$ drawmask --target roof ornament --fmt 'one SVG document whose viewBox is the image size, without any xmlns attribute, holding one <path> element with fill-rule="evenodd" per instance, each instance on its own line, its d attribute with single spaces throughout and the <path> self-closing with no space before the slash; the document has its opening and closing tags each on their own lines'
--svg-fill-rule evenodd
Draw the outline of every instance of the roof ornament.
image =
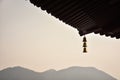
<svg viewBox="0 0 120 80">
<path fill-rule="evenodd" d="M 86 44 L 87 40 L 85 35 L 84 34 L 83 41 L 83 53 L 87 53 L 87 42 Z"/>
</svg>

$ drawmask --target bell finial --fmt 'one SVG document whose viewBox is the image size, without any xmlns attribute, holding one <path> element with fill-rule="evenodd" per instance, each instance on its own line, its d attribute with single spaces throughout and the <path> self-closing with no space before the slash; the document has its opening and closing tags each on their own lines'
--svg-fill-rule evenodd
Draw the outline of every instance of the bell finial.
<svg viewBox="0 0 120 80">
<path fill-rule="evenodd" d="M 83 42 L 87 42 L 87 40 L 85 36 L 83 38 Z"/>
</svg>

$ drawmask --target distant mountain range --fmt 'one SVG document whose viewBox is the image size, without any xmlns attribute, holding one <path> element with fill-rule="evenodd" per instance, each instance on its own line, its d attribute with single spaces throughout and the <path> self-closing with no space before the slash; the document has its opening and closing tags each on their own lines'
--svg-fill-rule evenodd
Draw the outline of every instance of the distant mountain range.
<svg viewBox="0 0 120 80">
<path fill-rule="evenodd" d="M 114 78 L 108 74 L 107 74 L 104 72 L 92 67 L 72 67 L 65 69 L 64 69 L 57 71 L 53 69 L 43 72 L 35 72 L 31 70 L 21 67 L 15 67 L 11 68 L 7 68 L 3 70 L 0 71 L 0 80 L 118 80 Z"/>
</svg>

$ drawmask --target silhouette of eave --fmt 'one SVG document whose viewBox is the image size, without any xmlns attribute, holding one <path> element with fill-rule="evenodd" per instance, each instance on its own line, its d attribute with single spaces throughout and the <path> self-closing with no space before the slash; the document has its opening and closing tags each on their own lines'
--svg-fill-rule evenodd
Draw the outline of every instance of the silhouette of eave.
<svg viewBox="0 0 120 80">
<path fill-rule="evenodd" d="M 42 10 L 46 10 L 49 14 L 50 13 L 57 18 L 58 18 L 65 23 L 70 25 L 78 29 L 79 33 L 81 36 L 87 34 L 94 32 L 96 34 L 104 35 L 113 37 L 120 38 L 120 0 L 31 0 L 29 1 L 38 7 L 41 7 Z"/>
</svg>

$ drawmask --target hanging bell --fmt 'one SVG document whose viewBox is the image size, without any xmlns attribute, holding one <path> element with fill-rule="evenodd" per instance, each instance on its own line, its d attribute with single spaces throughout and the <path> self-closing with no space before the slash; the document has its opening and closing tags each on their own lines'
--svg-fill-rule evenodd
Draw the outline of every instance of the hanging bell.
<svg viewBox="0 0 120 80">
<path fill-rule="evenodd" d="M 87 47 L 87 43 L 85 41 L 83 44 L 83 47 Z"/>
<path fill-rule="evenodd" d="M 85 46 L 83 49 L 83 53 L 87 53 L 87 50 Z"/>
<path fill-rule="evenodd" d="M 87 53 L 87 51 L 86 46 L 87 48 L 87 42 L 86 44 L 87 40 L 85 36 L 83 38 L 83 53 Z"/>
<path fill-rule="evenodd" d="M 83 38 L 83 42 L 87 42 L 87 40 L 85 36 Z"/>
</svg>

